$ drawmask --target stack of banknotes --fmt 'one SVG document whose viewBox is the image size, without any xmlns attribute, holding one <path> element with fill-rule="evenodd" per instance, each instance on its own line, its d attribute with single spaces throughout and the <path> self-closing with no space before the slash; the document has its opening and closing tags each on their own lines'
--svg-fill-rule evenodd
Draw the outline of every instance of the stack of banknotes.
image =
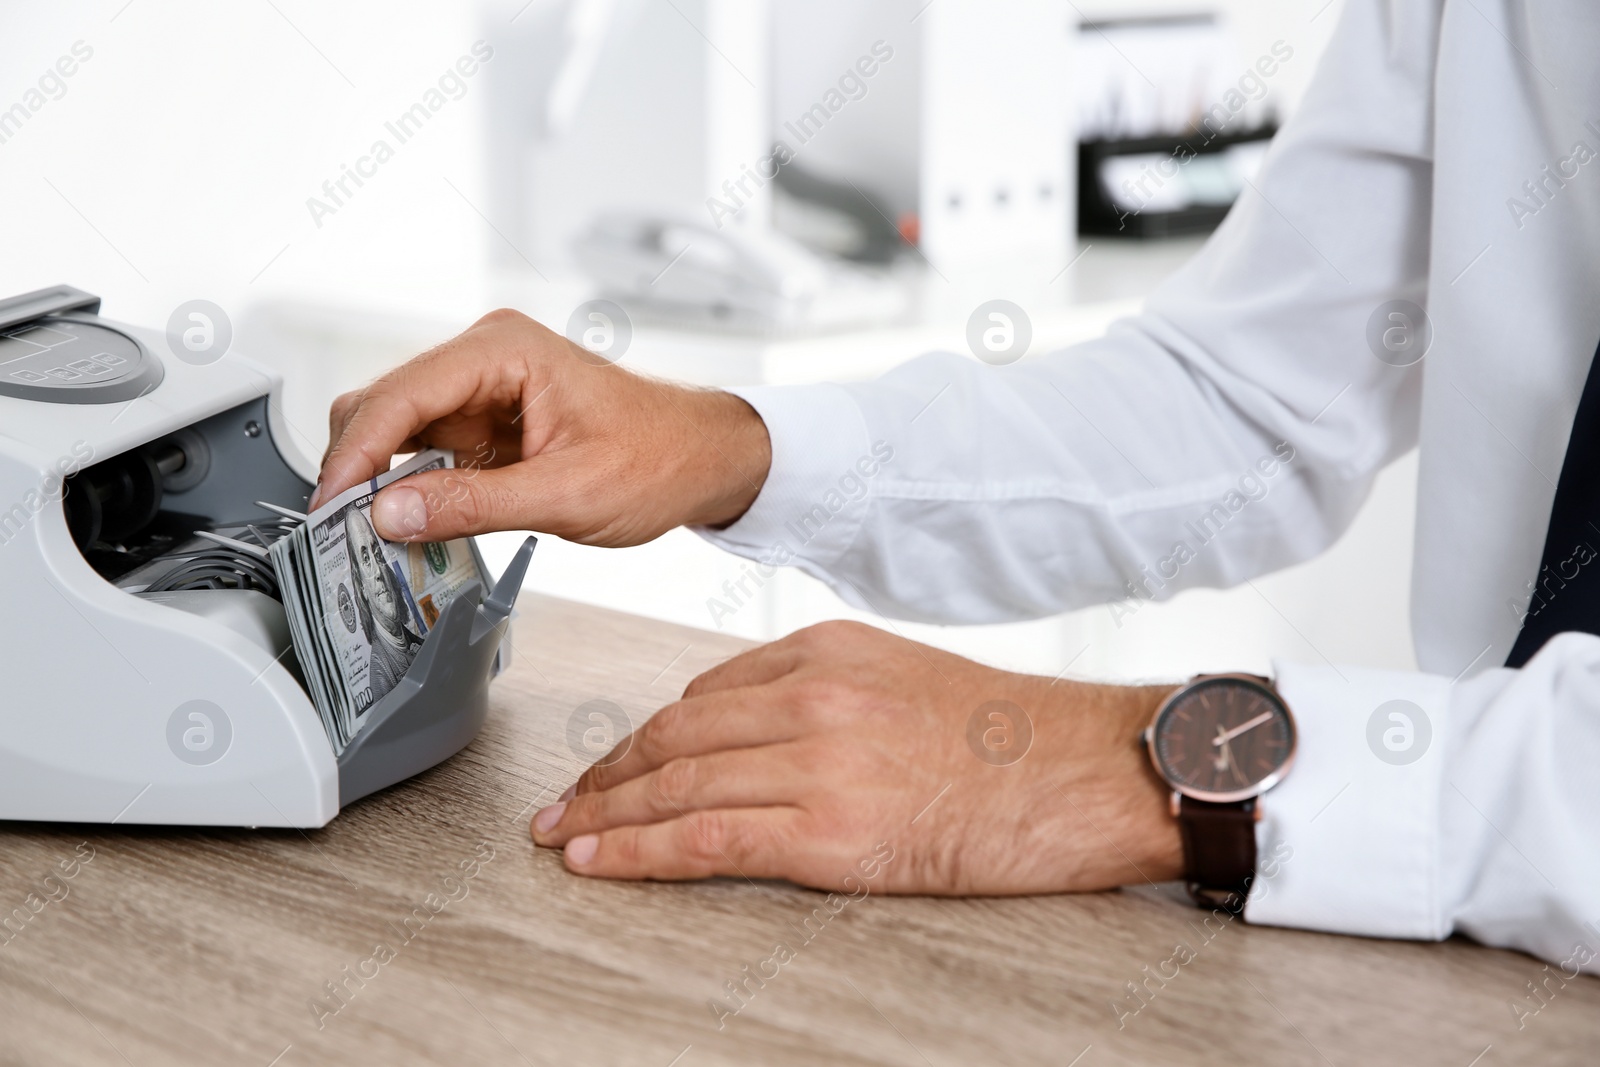
<svg viewBox="0 0 1600 1067">
<path fill-rule="evenodd" d="M 461 590 L 474 581 L 490 588 L 483 562 L 470 538 L 438 543 L 387 542 L 376 533 L 369 514 L 374 496 L 383 486 L 417 472 L 454 467 L 452 452 L 431 450 L 419 453 L 401 465 L 326 502 L 271 545 L 269 551 L 289 623 L 292 642 L 305 684 L 321 717 L 336 756 L 343 751 L 367 723 L 371 709 L 396 686 L 417 655 L 430 629 Z"/>
</svg>

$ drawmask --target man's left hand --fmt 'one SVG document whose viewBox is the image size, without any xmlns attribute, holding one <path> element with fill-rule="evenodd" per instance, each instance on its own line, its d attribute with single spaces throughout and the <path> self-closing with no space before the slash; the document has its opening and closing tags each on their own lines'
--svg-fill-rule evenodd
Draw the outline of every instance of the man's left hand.
<svg viewBox="0 0 1600 1067">
<path fill-rule="evenodd" d="M 1087 890 L 1179 877 L 1182 850 L 1166 794 L 1137 738 L 1170 686 L 1118 688 L 1002 672 L 859 623 L 819 624 L 735 657 L 691 681 L 681 700 L 665 707 L 580 778 L 565 798 L 535 815 L 532 834 L 538 845 L 563 848 L 567 867 L 580 874 L 612 878 L 678 880 L 721 875 L 783 879 L 835 891 L 886 843 L 894 862 L 872 865 L 874 890 L 898 893 L 1002 895 Z"/>
</svg>

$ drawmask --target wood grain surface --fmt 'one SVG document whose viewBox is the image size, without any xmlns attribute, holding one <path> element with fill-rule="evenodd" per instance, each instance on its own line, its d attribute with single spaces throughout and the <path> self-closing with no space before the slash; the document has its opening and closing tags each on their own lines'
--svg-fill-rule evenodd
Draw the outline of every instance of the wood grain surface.
<svg viewBox="0 0 1600 1067">
<path fill-rule="evenodd" d="M 532 595 L 522 601 L 515 667 L 495 684 L 490 722 L 475 744 L 431 772 L 352 806 L 321 831 L 243 831 L 11 824 L 0 827 L 0 912 L 27 912 L 0 935 L 0 1059 L 5 1064 L 635 1064 L 660 1067 L 712 1064 L 1308 1064 L 1574 1064 L 1600 1061 L 1600 980 L 1559 981 L 1536 960 L 1459 941 L 1436 944 L 1384 942 L 1230 924 L 1208 931 L 1168 886 L 1081 896 L 962 900 L 866 896 L 802 930 L 825 896 L 781 884 L 725 880 L 683 885 L 594 882 L 566 874 L 557 854 L 532 847 L 526 828 L 533 811 L 569 785 L 606 737 L 606 710 L 639 723 L 700 672 L 744 646 L 730 638 Z M 731 1013 L 724 984 L 764 967 L 779 940 L 796 953 Z M 1543 983 L 1543 1008 L 1518 1020 L 1512 1004 L 1533 1008 L 1528 982 Z M 1194 951 L 1188 963 L 1167 964 L 1180 940 Z M 1147 982 L 1144 1000 L 1129 994 L 1127 982 Z"/>
</svg>

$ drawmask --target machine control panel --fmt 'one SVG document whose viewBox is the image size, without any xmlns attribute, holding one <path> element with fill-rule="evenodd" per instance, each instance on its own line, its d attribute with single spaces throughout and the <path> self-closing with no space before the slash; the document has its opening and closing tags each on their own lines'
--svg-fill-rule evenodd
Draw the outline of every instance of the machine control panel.
<svg viewBox="0 0 1600 1067">
<path fill-rule="evenodd" d="M 0 301 L 0 395 L 51 403 L 113 403 L 132 400 L 155 389 L 165 372 L 158 357 L 134 338 L 97 320 L 99 298 L 64 285 Z"/>
</svg>

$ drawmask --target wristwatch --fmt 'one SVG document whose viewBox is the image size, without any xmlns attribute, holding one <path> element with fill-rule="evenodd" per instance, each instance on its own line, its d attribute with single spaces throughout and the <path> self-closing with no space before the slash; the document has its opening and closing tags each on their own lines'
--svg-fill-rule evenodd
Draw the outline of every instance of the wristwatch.
<svg viewBox="0 0 1600 1067">
<path fill-rule="evenodd" d="M 1165 699 L 1141 736 L 1157 773 L 1171 788 L 1171 810 L 1180 827 L 1188 891 L 1198 905 L 1238 913 L 1243 909 L 1255 871 L 1257 854 L 1254 823 L 1261 817 L 1260 796 L 1284 778 L 1295 757 L 1297 735 L 1294 718 L 1269 679 L 1247 674 L 1198 675 Z"/>
</svg>

